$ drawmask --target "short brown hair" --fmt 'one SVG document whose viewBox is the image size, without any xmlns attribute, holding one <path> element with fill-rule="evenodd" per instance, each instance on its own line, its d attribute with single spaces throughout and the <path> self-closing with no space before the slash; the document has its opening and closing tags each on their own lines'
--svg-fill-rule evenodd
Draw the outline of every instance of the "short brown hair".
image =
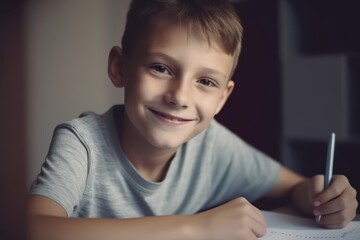
<svg viewBox="0 0 360 240">
<path fill-rule="evenodd" d="M 225 53 L 234 56 L 235 60 L 234 67 L 236 66 L 237 58 L 240 53 L 243 30 L 238 16 L 231 4 L 225 0 L 132 0 L 127 16 L 127 20 L 122 40 L 122 47 L 125 55 L 130 54 L 134 43 L 143 34 L 158 20 L 165 15 L 170 17 L 182 24 L 184 24 L 191 28 L 195 27 L 200 30 L 209 43 L 213 40 L 220 46 Z"/>
</svg>

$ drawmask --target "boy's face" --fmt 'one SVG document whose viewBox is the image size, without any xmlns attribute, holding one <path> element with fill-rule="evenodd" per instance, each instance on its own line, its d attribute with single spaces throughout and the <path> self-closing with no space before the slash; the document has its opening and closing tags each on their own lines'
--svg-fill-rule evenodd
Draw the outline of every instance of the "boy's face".
<svg viewBox="0 0 360 240">
<path fill-rule="evenodd" d="M 233 89 L 233 81 L 229 80 L 234 60 L 232 56 L 224 53 L 218 45 L 213 42 L 209 45 L 205 38 L 192 34 L 188 34 L 187 30 L 174 23 L 165 22 L 156 25 L 137 43 L 130 56 L 122 58 L 120 83 L 114 85 L 125 87 L 125 106 L 127 114 L 138 136 L 142 136 L 154 147 L 163 149 L 173 148 L 175 149 L 205 129 L 213 118 L 220 110 Z"/>
</svg>

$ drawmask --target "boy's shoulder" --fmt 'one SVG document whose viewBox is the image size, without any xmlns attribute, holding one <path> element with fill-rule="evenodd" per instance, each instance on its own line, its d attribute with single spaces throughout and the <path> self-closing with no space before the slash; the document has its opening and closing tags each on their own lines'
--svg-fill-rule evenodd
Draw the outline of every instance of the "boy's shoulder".
<svg viewBox="0 0 360 240">
<path fill-rule="evenodd" d="M 96 136 L 104 135 L 105 132 L 112 132 L 114 125 L 114 111 L 120 106 L 113 106 L 105 112 L 100 114 L 93 111 L 86 111 L 82 113 L 77 117 L 70 120 L 62 123 L 57 126 L 56 129 L 61 129 L 65 128 L 71 131 L 76 135 L 80 136 L 87 138 L 94 138 L 94 134 Z"/>
<path fill-rule="evenodd" d="M 67 126 L 75 128 L 85 128 L 92 127 L 90 126 L 101 124 L 99 123 L 103 121 L 103 115 L 105 115 L 107 113 L 101 114 L 91 111 L 84 111 L 86 112 L 82 112 L 79 116 L 72 119 L 64 122 L 58 125 L 60 126 L 57 127 Z"/>
<path fill-rule="evenodd" d="M 102 124 L 108 120 L 114 118 L 114 117 L 118 112 L 122 111 L 123 106 L 121 105 L 115 105 L 110 108 L 106 111 L 102 113 L 98 113 L 93 111 L 86 111 L 82 112 L 79 116 L 63 123 L 61 124 L 65 124 L 73 126 L 80 126 L 98 124 Z"/>
</svg>

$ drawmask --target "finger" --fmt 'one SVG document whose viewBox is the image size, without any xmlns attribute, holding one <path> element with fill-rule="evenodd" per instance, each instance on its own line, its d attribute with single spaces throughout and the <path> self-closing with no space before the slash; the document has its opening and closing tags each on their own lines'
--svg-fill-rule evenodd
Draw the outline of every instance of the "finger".
<svg viewBox="0 0 360 240">
<path fill-rule="evenodd" d="M 238 198 L 231 201 L 232 208 L 233 206 L 234 208 L 233 212 L 234 211 L 239 210 L 237 211 L 241 211 L 236 215 L 241 216 L 238 220 L 240 220 L 239 223 L 239 232 L 246 232 L 247 239 L 249 239 L 249 236 L 259 237 L 263 236 L 265 234 L 266 230 L 266 223 L 265 218 L 262 212 L 244 198 Z"/>
<path fill-rule="evenodd" d="M 336 212 L 335 211 L 329 214 L 335 214 L 340 215 L 339 219 L 341 220 L 344 218 L 352 220 L 356 215 L 356 211 L 358 204 L 357 200 L 355 199 L 354 199 L 351 201 L 346 202 L 344 207 L 340 210 Z M 324 213 L 324 215 L 329 215 L 326 213 Z"/>
<path fill-rule="evenodd" d="M 247 213 L 248 213 L 247 215 L 251 217 L 253 222 L 258 226 L 260 225 L 262 228 L 266 228 L 266 220 L 264 215 L 261 210 L 260 210 L 253 205 L 252 204 L 248 204 L 250 205 L 246 206 L 250 208 Z"/>
<path fill-rule="evenodd" d="M 240 198 L 239 200 L 244 210 L 247 214 L 242 215 L 245 217 L 249 217 L 250 225 L 252 232 L 256 237 L 260 237 L 264 235 L 265 235 L 266 231 L 267 224 L 266 223 L 265 217 L 261 210 L 256 207 L 244 198 Z"/>
<path fill-rule="evenodd" d="M 345 204 L 347 198 L 349 200 L 354 198 L 346 195 L 350 195 L 346 193 L 344 187 L 343 188 L 344 183 L 345 183 L 343 179 L 336 177 L 334 177 L 334 181 L 329 187 L 319 194 L 316 197 L 314 201 L 314 207 L 313 212 L 316 217 L 317 215 L 316 221 L 320 223 L 320 216 L 325 214 L 329 214 L 341 211 L 346 207 Z"/>
<path fill-rule="evenodd" d="M 352 202 L 348 202 L 346 208 L 340 211 L 334 212 L 327 214 L 322 214 L 320 219 L 319 219 L 318 223 L 327 227 L 332 228 L 342 227 L 349 223 L 349 222 L 355 218 L 357 206 L 358 204 L 356 199 L 353 199 Z"/>
<path fill-rule="evenodd" d="M 243 213 L 241 222 L 244 223 L 246 223 L 246 228 L 249 228 L 245 231 L 249 231 L 249 235 L 251 236 L 255 236 L 258 238 L 264 236 L 266 232 L 266 227 L 267 227 L 265 219 L 258 215 L 253 213 L 248 214 L 244 214 Z"/>
<path fill-rule="evenodd" d="M 325 226 L 323 227 L 332 228 L 342 228 L 346 226 L 351 220 L 352 218 L 345 216 L 350 213 L 348 213 L 347 214 L 345 210 L 340 212 L 327 215 L 321 215 L 320 221 L 318 221 L 319 224 Z"/>
<path fill-rule="evenodd" d="M 259 219 L 254 219 L 253 223 L 250 225 L 252 229 L 252 231 L 255 236 L 259 238 L 260 237 L 264 236 L 266 232 L 266 229 L 267 227 L 265 219 L 264 221 L 259 221 Z"/>
<path fill-rule="evenodd" d="M 249 215 L 254 216 L 254 218 L 262 219 L 260 220 L 265 223 L 265 218 L 261 210 L 256 207 L 252 204 L 245 198 L 243 197 L 239 197 L 239 198 L 232 200 L 232 205 L 233 203 L 235 207 L 241 207 L 245 211 L 249 213 Z"/>
<path fill-rule="evenodd" d="M 356 191 L 352 188 L 346 188 L 340 195 L 333 199 L 323 204 L 318 207 L 314 208 L 314 211 L 318 211 L 322 214 L 329 214 L 341 211 L 345 209 L 346 208 L 356 209 L 355 205 L 357 205 L 356 198 Z"/>
<path fill-rule="evenodd" d="M 251 205 L 253 209 L 253 210 L 257 215 L 260 219 L 262 219 L 263 222 L 265 222 L 265 217 L 262 211 L 253 205 Z"/>
<path fill-rule="evenodd" d="M 332 180 L 329 187 L 317 195 L 315 199 L 314 204 L 316 207 L 328 202 L 333 199 L 334 199 L 340 195 L 344 192 L 347 186 L 351 187 L 346 177 L 342 175 L 336 175 Z"/>
</svg>

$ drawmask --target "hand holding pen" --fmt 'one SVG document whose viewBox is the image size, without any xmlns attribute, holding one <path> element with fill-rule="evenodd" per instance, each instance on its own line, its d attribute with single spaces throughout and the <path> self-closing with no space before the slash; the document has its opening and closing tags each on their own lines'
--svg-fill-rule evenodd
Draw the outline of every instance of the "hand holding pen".
<svg viewBox="0 0 360 240">
<path fill-rule="evenodd" d="M 328 228 L 342 228 L 355 217 L 358 204 L 356 198 L 356 191 L 350 184 L 347 178 L 342 175 L 333 175 L 334 150 L 335 146 L 335 133 L 332 133 L 329 140 L 325 172 L 324 180 L 320 175 L 318 175 L 311 179 L 314 198 L 313 205 L 313 212 L 316 218 L 316 221 L 321 225 Z M 322 179 L 323 179 L 323 187 L 321 185 Z"/>
</svg>

